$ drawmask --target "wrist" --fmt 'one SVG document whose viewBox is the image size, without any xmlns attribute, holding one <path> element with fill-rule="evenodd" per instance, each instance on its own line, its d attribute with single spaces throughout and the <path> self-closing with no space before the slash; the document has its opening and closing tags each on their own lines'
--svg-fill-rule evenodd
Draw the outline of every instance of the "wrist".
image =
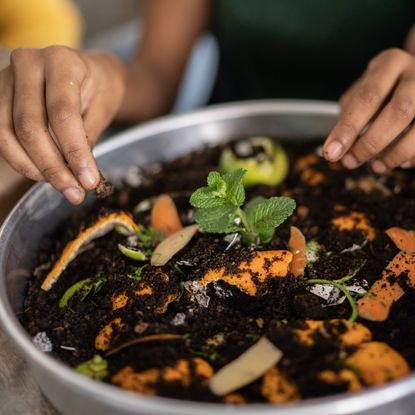
<svg viewBox="0 0 415 415">
<path fill-rule="evenodd" d="M 126 89 L 127 75 L 127 69 L 125 65 L 115 54 L 104 51 L 97 51 L 88 51 L 84 52 L 84 55 L 92 72 L 94 72 L 95 85 L 96 91 L 100 91 L 104 90 L 111 91 L 112 101 L 113 106 L 118 110 L 119 107 L 123 101 Z"/>
</svg>

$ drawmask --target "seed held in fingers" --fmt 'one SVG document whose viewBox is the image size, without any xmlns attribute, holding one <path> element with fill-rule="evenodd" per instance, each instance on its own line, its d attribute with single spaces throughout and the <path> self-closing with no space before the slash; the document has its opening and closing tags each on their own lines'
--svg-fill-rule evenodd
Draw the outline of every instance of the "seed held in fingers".
<svg viewBox="0 0 415 415">
<path fill-rule="evenodd" d="M 333 161 L 337 161 L 340 157 L 342 153 L 343 149 L 343 148 L 342 144 L 336 141 L 335 141 L 331 143 L 330 143 L 325 150 L 325 154 L 328 160 Z"/>
<path fill-rule="evenodd" d="M 356 158 L 351 154 L 346 154 L 343 159 L 342 162 L 345 167 L 349 169 L 353 169 L 359 166 L 357 165 L 359 164 Z"/>
<path fill-rule="evenodd" d="M 387 171 L 387 167 L 386 166 L 383 162 L 379 160 L 375 160 L 371 165 L 372 168 L 375 173 L 382 174 L 386 172 Z"/>
<path fill-rule="evenodd" d="M 78 188 L 74 187 L 69 187 L 63 191 L 63 194 L 68 201 L 73 204 L 77 204 L 81 203 L 83 198 L 81 192 Z"/>
</svg>

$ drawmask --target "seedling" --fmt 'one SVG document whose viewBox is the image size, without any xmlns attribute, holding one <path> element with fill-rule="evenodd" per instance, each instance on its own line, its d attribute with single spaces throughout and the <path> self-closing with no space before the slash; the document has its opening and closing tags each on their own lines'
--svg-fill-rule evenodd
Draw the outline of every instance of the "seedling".
<svg viewBox="0 0 415 415">
<path fill-rule="evenodd" d="M 286 220 L 293 212 L 296 205 L 293 199 L 286 197 L 272 197 L 268 199 L 261 197 L 254 198 L 242 209 L 245 199 L 245 189 L 243 183 L 243 179 L 246 173 L 245 169 L 237 169 L 223 175 L 217 172 L 210 172 L 207 179 L 208 186 L 197 189 L 190 198 L 190 204 L 197 209 L 195 219 L 201 228 L 210 233 L 233 233 L 237 232 L 241 234 L 245 242 L 252 243 L 258 246 L 266 244 L 272 239 L 276 228 Z"/>
</svg>

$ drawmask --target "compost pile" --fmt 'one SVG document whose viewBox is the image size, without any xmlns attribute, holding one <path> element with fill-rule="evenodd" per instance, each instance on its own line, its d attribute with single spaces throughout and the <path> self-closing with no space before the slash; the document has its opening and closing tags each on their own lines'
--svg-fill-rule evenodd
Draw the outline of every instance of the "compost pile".
<svg viewBox="0 0 415 415">
<path fill-rule="evenodd" d="M 366 167 L 347 172 L 339 163 L 327 163 L 319 154 L 319 141 L 304 144 L 286 143 L 283 148 L 274 140 L 256 138 L 200 150 L 170 162 L 152 165 L 127 171 L 125 184 L 105 200 L 98 200 L 64 223 L 41 244 L 21 319 L 36 345 L 88 377 L 139 393 L 191 400 L 240 404 L 259 402 L 278 404 L 377 386 L 407 376 L 415 366 L 415 192 L 415 173 L 410 170 L 396 170 L 379 178 Z"/>
</svg>

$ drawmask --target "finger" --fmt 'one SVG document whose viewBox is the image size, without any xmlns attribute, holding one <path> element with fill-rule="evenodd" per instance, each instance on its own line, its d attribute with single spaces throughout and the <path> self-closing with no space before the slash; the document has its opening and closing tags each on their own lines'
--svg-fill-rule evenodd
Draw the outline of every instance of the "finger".
<svg viewBox="0 0 415 415">
<path fill-rule="evenodd" d="M 86 112 L 83 117 L 86 134 L 88 143 L 92 147 L 95 145 L 103 131 L 108 127 L 110 121 L 113 117 L 113 112 L 109 109 L 103 108 L 102 103 L 106 101 L 99 96 L 94 98 L 90 106 Z"/>
<path fill-rule="evenodd" d="M 415 78 L 409 77 L 404 77 L 397 87 L 391 99 L 377 117 L 366 133 L 361 136 L 353 145 L 350 152 L 356 160 L 359 165 L 371 159 L 379 154 L 409 126 L 415 116 Z"/>
<path fill-rule="evenodd" d="M 381 174 L 396 167 L 404 165 L 409 161 L 412 165 L 412 161 L 415 157 L 415 129 L 413 126 L 404 136 L 385 150 L 380 157 L 373 161 L 371 165 L 372 169 L 377 173 Z"/>
<path fill-rule="evenodd" d="M 89 190 L 95 188 L 99 181 L 99 175 L 96 164 L 86 137 L 83 120 L 81 114 L 81 85 L 85 77 L 85 72 L 81 60 L 76 64 L 77 56 L 67 49 L 57 48 L 48 48 L 47 57 L 48 63 L 45 70 L 46 88 L 46 103 L 48 120 L 54 134 L 61 148 L 63 154 L 71 170 L 85 189 Z M 64 61 L 69 61 L 70 59 L 74 60 L 74 64 L 56 72 L 55 68 Z M 64 56 L 70 53 L 74 56 Z"/>
<path fill-rule="evenodd" d="M 379 109 L 384 101 L 390 93 L 403 69 L 406 57 L 401 59 L 397 57 L 394 58 L 390 55 L 380 55 L 372 61 L 358 86 L 357 86 L 349 103 L 340 116 L 338 121 L 326 140 L 323 150 L 326 158 L 331 161 L 336 161 L 343 157 L 350 148 L 362 130 L 367 124 L 372 117 Z M 347 167 L 353 168 L 357 167 L 358 163 L 351 154 L 344 160 Z"/>
<path fill-rule="evenodd" d="M 18 142 L 13 130 L 12 117 L 13 83 L 13 77 L 10 68 L 3 70 L 0 74 L 0 88 L 2 92 L 0 104 L 0 153 L 3 157 L 16 171 L 32 180 L 39 181 L 44 179 L 40 172 Z"/>
<path fill-rule="evenodd" d="M 35 181 L 42 181 L 44 179 L 41 173 L 20 145 L 12 132 L 8 131 L 2 127 L 0 127 L 1 132 L 0 137 L 0 153 L 3 157 L 10 165 L 12 168 L 24 176 Z"/>
<path fill-rule="evenodd" d="M 355 93 L 356 90 L 359 86 L 362 80 L 361 78 L 360 78 L 351 85 L 348 90 L 345 91 L 339 99 L 339 103 L 342 111 L 349 105 L 351 99 Z"/>
<path fill-rule="evenodd" d="M 43 72 L 34 51 L 30 52 L 23 51 L 16 54 L 12 53 L 12 63 L 15 81 L 14 86 L 13 115 L 13 123 L 17 139 L 45 179 L 49 182 L 73 204 L 78 204 L 82 202 L 85 195 L 84 191 L 65 164 L 63 158 L 48 131 L 45 113 L 44 86 Z"/>
</svg>

